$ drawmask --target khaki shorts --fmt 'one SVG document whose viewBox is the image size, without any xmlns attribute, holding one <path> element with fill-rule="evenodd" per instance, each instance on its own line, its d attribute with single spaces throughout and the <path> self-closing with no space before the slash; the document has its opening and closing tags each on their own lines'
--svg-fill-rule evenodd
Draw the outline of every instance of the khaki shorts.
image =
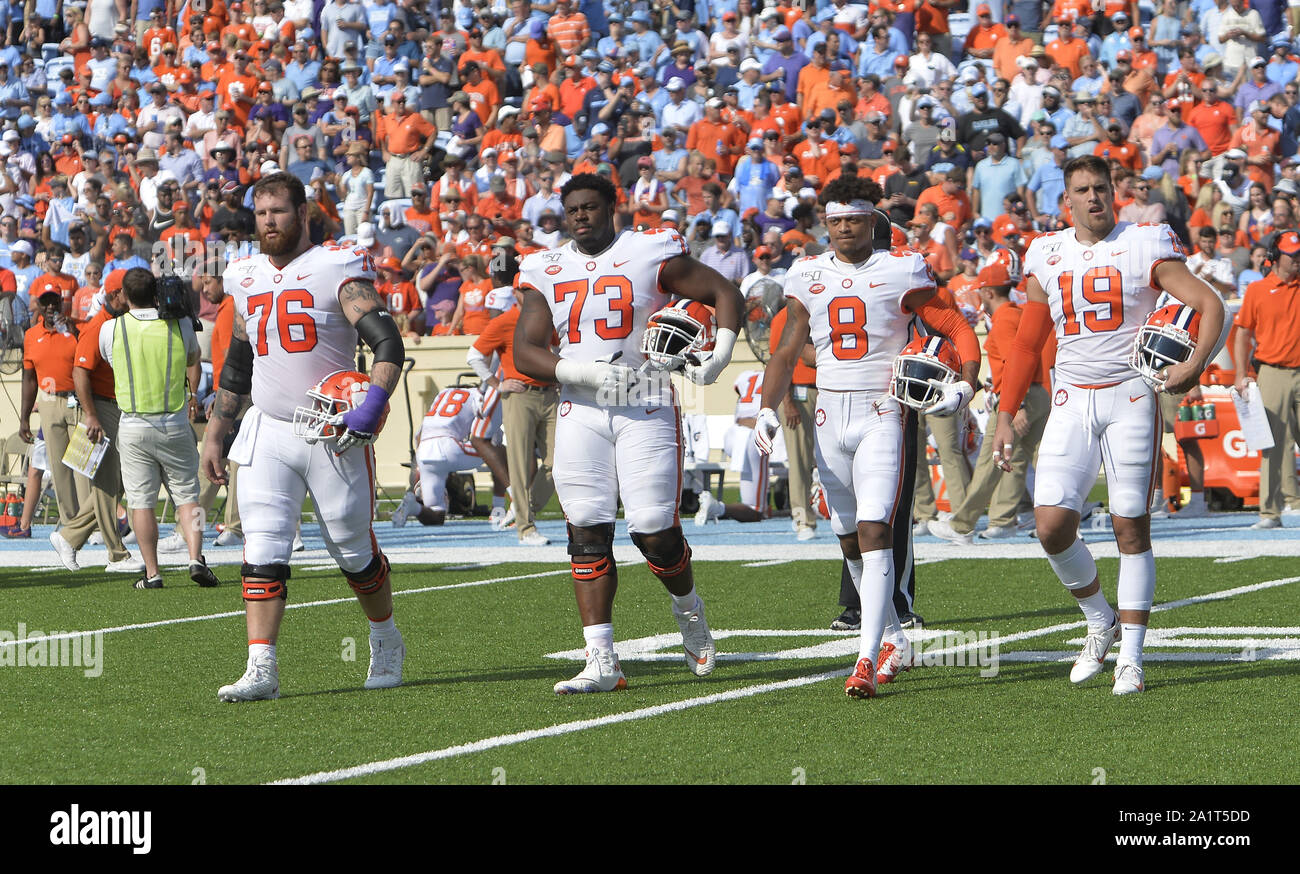
<svg viewBox="0 0 1300 874">
<path fill-rule="evenodd" d="M 1174 424 L 1177 417 L 1177 409 L 1182 403 L 1187 393 L 1171 394 L 1164 392 L 1157 392 L 1161 412 L 1163 419 L 1163 425 L 1164 433 L 1173 433 L 1175 429 Z"/>
<path fill-rule="evenodd" d="M 148 418 L 123 415 L 120 421 L 118 438 L 123 488 L 130 509 L 155 509 L 162 485 L 166 485 L 173 503 L 178 506 L 197 502 L 199 493 L 198 476 L 199 458 L 195 434 L 184 412 Z"/>
</svg>

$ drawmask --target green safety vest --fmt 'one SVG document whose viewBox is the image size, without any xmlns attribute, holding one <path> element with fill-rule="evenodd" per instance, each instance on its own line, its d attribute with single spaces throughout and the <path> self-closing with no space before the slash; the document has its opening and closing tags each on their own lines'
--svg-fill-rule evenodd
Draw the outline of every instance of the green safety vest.
<svg viewBox="0 0 1300 874">
<path fill-rule="evenodd" d="M 129 312 L 113 320 L 113 367 L 116 396 L 122 413 L 141 415 L 179 412 L 185 408 L 187 397 L 185 346 L 179 322 L 174 320 L 141 320 Z"/>
</svg>

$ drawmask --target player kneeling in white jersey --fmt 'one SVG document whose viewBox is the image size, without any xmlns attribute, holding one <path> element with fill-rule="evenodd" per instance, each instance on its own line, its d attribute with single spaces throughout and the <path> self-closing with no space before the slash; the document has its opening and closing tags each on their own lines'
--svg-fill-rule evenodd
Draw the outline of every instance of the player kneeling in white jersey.
<svg viewBox="0 0 1300 874">
<path fill-rule="evenodd" d="M 853 673 L 846 682 L 846 695 L 859 698 L 874 697 L 878 684 L 888 682 L 911 664 L 910 646 L 898 622 L 892 598 L 894 585 L 893 536 L 894 516 L 903 481 L 904 413 L 890 393 L 894 362 L 907 344 L 915 320 L 953 341 L 960 359 L 961 379 L 935 385 L 935 399 L 922 410 L 926 415 L 951 415 L 965 406 L 974 394 L 981 353 L 972 329 L 949 298 L 936 298 L 936 281 L 921 253 L 873 248 L 874 206 L 883 197 L 879 184 L 857 176 L 832 180 L 821 193 L 832 251 L 798 260 L 786 275 L 785 292 L 789 315 L 778 346 L 766 368 L 754 437 L 761 452 L 769 452 L 780 425 L 776 410 L 789 388 L 794 363 L 810 339 L 816 352 L 818 402 L 815 414 L 817 467 L 831 511 L 831 521 L 861 603 L 860 653 Z"/>
<path fill-rule="evenodd" d="M 738 397 L 734 415 L 736 421 L 727 431 L 724 444 L 731 462 L 730 469 L 740 473 L 739 502 L 725 503 L 717 499 L 707 490 L 700 493 L 700 508 L 695 517 L 696 526 L 704 526 L 709 520 L 728 519 L 744 523 L 758 522 L 768 516 L 769 467 L 767 454 L 759 452 L 754 439 L 754 427 L 761 400 L 762 371 L 744 371 L 736 379 L 732 386 Z"/>
<path fill-rule="evenodd" d="M 1072 683 L 1082 683 L 1100 673 L 1110 646 L 1121 641 L 1112 692 L 1126 695 L 1144 690 L 1142 649 L 1155 589 L 1155 563 L 1151 547 L 1149 511 L 1163 432 L 1160 407 L 1151 385 L 1130 363 L 1134 341 L 1163 290 L 1201 314 L 1199 337 L 1189 358 L 1156 373 L 1156 390 L 1178 393 L 1195 386 L 1222 328 L 1225 310 L 1214 291 L 1186 269 L 1184 248 L 1167 225 L 1115 222 L 1112 178 L 1104 160 L 1088 155 L 1069 161 L 1063 168 L 1068 204 L 1077 226 L 1034 239 L 1026 253 L 1027 297 L 1013 350 L 1005 364 L 992 459 L 1008 471 L 1014 443 L 1013 419 L 1038 368 L 1041 350 L 1054 323 L 1058 343 L 1052 404 L 1038 452 L 1034 494 L 1037 534 L 1055 574 L 1076 599 L 1088 622 L 1085 644 L 1069 675 Z M 1078 534 L 1081 509 L 1103 463 L 1115 540 L 1119 551 L 1117 614 L 1101 591 L 1095 562 Z"/>
<path fill-rule="evenodd" d="M 631 538 L 672 597 L 673 613 L 682 632 L 686 664 L 697 677 L 712 673 L 716 651 L 695 586 L 689 548 L 678 517 L 682 471 L 680 410 L 667 372 L 643 373 L 642 341 L 649 319 L 675 295 L 715 307 L 718 328 L 712 353 L 688 351 L 676 362 L 661 358 L 658 364 L 683 365 L 686 377 L 699 384 L 713 383 L 729 361 L 740 324 L 742 300 L 735 285 L 689 256 L 685 241 L 672 229 L 616 233 L 613 222 L 617 193 L 610 181 L 593 174 L 578 174 L 562 188 L 562 203 L 572 243 L 524 257 L 517 282 L 521 309 L 514 347 L 515 367 L 530 378 L 562 384 L 555 437 L 554 478 L 556 491 L 566 516 L 574 588 L 586 642 L 587 665 L 575 678 L 555 684 L 556 694 L 609 691 L 627 686 L 613 647 L 612 606 L 618 584 L 613 549 L 617 505 L 621 498 Z M 559 355 L 550 348 L 554 334 L 559 334 Z"/>
<path fill-rule="evenodd" d="M 448 506 L 447 477 L 454 473 L 472 473 L 485 463 L 493 473 L 494 481 L 509 486 L 503 450 L 491 442 L 490 437 L 501 423 L 500 395 L 495 385 L 485 384 L 478 387 L 453 386 L 442 390 L 435 398 L 423 420 L 413 475 L 420 490 L 418 499 L 413 491 L 407 492 L 392 519 L 393 527 L 402 527 L 411 515 L 426 526 L 444 525 Z"/>
<path fill-rule="evenodd" d="M 338 564 L 370 622 L 371 656 L 366 689 L 400 685 L 405 647 L 394 623 L 389 564 L 373 540 L 374 458 L 371 443 L 381 426 L 405 356 L 402 340 L 374 286 L 375 268 L 367 250 L 337 245 L 313 246 L 308 235 L 307 202 L 303 184 L 287 173 L 259 179 L 252 191 L 260 254 L 236 260 L 225 269 L 224 284 L 236 307 L 231 340 L 205 437 L 201 466 L 212 483 L 227 482 L 221 448 L 247 395 L 253 400 L 229 455 L 241 468 L 237 489 L 246 542 L 242 572 L 249 650 L 244 677 L 217 692 L 223 702 L 277 698 L 279 691 L 276 644 L 286 605 L 292 543 L 306 494 L 313 498 L 327 549 Z M 359 337 L 373 350 L 374 362 L 370 376 L 349 372 Z"/>
</svg>

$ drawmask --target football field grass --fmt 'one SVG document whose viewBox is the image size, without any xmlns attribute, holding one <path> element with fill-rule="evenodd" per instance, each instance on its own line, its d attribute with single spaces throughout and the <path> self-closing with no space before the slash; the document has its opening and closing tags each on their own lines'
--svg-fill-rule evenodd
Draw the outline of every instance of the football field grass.
<svg viewBox="0 0 1300 874">
<path fill-rule="evenodd" d="M 695 573 L 721 653 L 715 674 L 701 680 L 685 669 L 667 594 L 642 564 L 622 563 L 614 623 L 630 688 L 612 694 L 556 697 L 550 687 L 580 669 L 581 635 L 566 565 L 553 562 L 395 566 L 396 616 L 408 649 L 403 688 L 364 691 L 368 651 L 366 622 L 337 571 L 295 569 L 279 651 L 281 700 L 238 705 L 218 703 L 215 689 L 242 674 L 246 652 L 242 606 L 236 584 L 208 590 L 179 584 L 144 594 L 100 573 L 0 568 L 6 631 L 27 633 L 24 645 L 0 641 L 0 687 L 10 740 L 0 766 L 3 783 L 257 783 L 279 781 L 404 783 L 1110 783 L 1294 783 L 1300 780 L 1300 725 L 1293 712 L 1300 690 L 1296 560 L 1264 557 L 1220 563 L 1208 558 L 1161 558 L 1143 694 L 1118 699 L 1110 694 L 1110 669 L 1080 689 L 1066 679 L 1083 634 L 1081 617 L 1041 557 L 931 559 L 918 568 L 922 663 L 868 702 L 847 699 L 842 682 L 856 658 L 857 634 L 829 632 L 838 592 L 839 563 L 832 560 L 699 561 Z M 99 667 L 31 665 L 56 649 L 40 633 L 104 630 Z M 1113 603 L 1116 560 L 1098 559 L 1103 585 Z"/>
</svg>

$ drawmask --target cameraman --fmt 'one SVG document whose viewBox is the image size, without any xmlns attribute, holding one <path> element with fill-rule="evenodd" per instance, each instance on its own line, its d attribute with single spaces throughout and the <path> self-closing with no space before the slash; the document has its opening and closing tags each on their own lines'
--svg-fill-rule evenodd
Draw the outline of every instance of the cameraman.
<svg viewBox="0 0 1300 874">
<path fill-rule="evenodd" d="M 149 270 L 134 268 L 127 271 L 122 281 L 129 312 L 104 324 L 98 336 L 101 355 L 113 369 L 116 395 L 121 412 L 118 436 L 122 481 L 145 569 L 144 575 L 134 584 L 136 589 L 155 589 L 164 586 L 157 559 L 158 528 L 155 510 L 160 487 L 165 480 L 177 512 L 177 528 L 188 546 L 190 578 L 202 586 L 214 586 L 218 582 L 201 556 L 202 513 L 198 505 L 198 451 L 189 421 L 194 394 L 186 387 L 198 385 L 200 349 L 190 318 L 161 318 L 158 308 L 157 281 Z"/>
</svg>

